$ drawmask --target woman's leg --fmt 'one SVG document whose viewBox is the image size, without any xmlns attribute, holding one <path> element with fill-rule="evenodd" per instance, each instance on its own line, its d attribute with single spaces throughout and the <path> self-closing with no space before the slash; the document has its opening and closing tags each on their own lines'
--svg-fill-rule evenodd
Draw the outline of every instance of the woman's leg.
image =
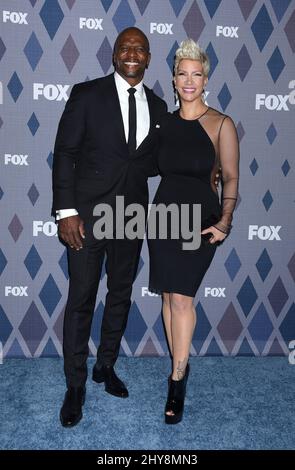
<svg viewBox="0 0 295 470">
<path fill-rule="evenodd" d="M 170 298 L 170 294 L 168 293 L 163 293 L 163 303 L 162 307 L 163 319 L 165 327 L 169 348 L 171 355 L 173 355 L 172 333 L 171 324 L 171 317 Z"/>
<path fill-rule="evenodd" d="M 171 325 L 173 348 L 173 367 L 172 380 L 181 380 L 185 373 L 186 365 L 188 361 L 192 338 L 196 324 L 196 312 L 193 303 L 193 298 L 179 294 L 170 293 L 171 319 Z"/>
<path fill-rule="evenodd" d="M 192 338 L 196 324 L 196 312 L 193 303 L 193 298 L 179 294 L 169 294 L 170 301 L 171 321 L 172 353 L 173 359 L 173 366 L 172 381 L 181 381 L 184 377 L 188 361 Z M 173 410 L 166 410 L 166 414 L 171 416 L 174 415 Z"/>
</svg>

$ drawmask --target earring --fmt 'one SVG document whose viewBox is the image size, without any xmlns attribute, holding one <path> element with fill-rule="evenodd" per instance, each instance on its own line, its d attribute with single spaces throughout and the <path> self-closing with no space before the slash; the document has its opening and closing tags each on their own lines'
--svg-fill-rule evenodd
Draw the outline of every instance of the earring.
<svg viewBox="0 0 295 470">
<path fill-rule="evenodd" d="M 174 92 L 174 98 L 175 106 L 179 106 L 179 102 L 178 91 L 175 87 Z"/>
<path fill-rule="evenodd" d="M 202 100 L 206 105 L 206 89 L 204 88 L 202 92 Z"/>
</svg>

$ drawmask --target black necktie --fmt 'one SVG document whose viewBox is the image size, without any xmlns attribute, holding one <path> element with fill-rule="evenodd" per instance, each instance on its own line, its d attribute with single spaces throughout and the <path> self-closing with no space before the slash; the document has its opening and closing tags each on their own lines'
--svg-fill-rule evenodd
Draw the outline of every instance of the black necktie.
<svg viewBox="0 0 295 470">
<path fill-rule="evenodd" d="M 134 94 L 135 94 L 136 90 L 135 88 L 130 88 L 128 89 L 129 97 L 129 125 L 128 144 L 129 154 L 131 154 L 135 152 L 136 148 L 136 102 Z"/>
</svg>

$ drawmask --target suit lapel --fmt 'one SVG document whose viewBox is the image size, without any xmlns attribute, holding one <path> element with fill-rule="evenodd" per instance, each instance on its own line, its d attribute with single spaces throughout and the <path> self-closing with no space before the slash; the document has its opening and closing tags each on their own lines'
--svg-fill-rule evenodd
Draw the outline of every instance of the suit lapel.
<svg viewBox="0 0 295 470">
<path fill-rule="evenodd" d="M 150 124 L 149 135 L 151 131 L 154 127 L 155 121 L 154 104 L 153 95 L 151 91 L 145 86 L 144 87 L 147 99 L 149 109 L 150 119 Z"/>
<path fill-rule="evenodd" d="M 154 102 L 152 93 L 144 84 L 144 87 L 147 99 L 149 109 L 150 121 L 150 126 L 148 134 L 138 147 L 136 150 L 135 155 L 142 149 L 142 147 L 148 143 L 153 133 L 154 128 L 156 123 L 155 120 Z"/>
<path fill-rule="evenodd" d="M 121 145 L 127 147 L 123 119 L 117 90 L 113 73 L 110 77 L 110 93 L 106 93 L 106 102 L 109 109 L 109 113 L 112 118 L 112 124 L 114 132 L 113 134 L 115 139 L 118 135 Z"/>
</svg>

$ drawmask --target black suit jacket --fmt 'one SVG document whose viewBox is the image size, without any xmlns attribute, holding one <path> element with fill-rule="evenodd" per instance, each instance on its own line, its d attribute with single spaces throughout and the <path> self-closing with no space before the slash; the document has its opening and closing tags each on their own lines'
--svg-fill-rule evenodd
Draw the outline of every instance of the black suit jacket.
<svg viewBox="0 0 295 470">
<path fill-rule="evenodd" d="M 157 124 L 162 116 L 167 110 L 167 104 L 144 85 L 150 113 L 150 128 L 147 136 L 133 155 L 129 155 L 125 135 L 119 100 L 113 74 L 105 77 L 74 85 L 70 97 L 67 102 L 59 124 L 54 150 L 53 169 L 53 193 L 52 216 L 60 209 L 76 208 L 83 220 L 91 218 L 94 206 L 102 202 L 114 205 L 116 195 L 124 195 L 126 204 L 136 202 L 146 206 L 148 202 L 148 194 L 147 177 L 157 175 L 156 154 L 158 135 Z"/>
</svg>

